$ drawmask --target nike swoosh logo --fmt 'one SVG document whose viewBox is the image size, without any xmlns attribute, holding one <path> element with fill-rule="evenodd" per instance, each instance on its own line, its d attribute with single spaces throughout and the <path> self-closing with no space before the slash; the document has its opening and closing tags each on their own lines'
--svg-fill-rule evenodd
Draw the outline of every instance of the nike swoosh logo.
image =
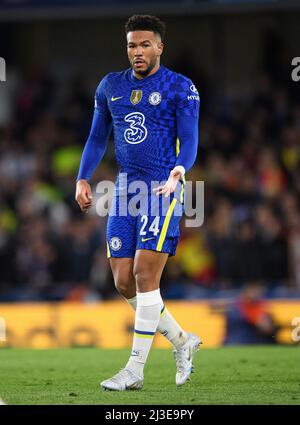
<svg viewBox="0 0 300 425">
<path fill-rule="evenodd" d="M 122 98 L 123 96 L 119 97 L 111 97 L 111 101 L 113 102 Z"/>
<path fill-rule="evenodd" d="M 152 237 L 148 238 L 142 238 L 141 240 L 142 242 L 146 242 L 147 241 L 155 238 L 156 237 Z"/>
</svg>

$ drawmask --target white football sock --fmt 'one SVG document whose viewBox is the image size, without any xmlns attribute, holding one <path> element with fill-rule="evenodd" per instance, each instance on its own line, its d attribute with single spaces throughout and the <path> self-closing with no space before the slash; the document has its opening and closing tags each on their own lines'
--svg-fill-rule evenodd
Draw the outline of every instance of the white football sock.
<svg viewBox="0 0 300 425">
<path fill-rule="evenodd" d="M 136 303 L 135 326 L 132 350 L 130 358 L 126 366 L 132 370 L 140 376 L 143 376 L 143 371 L 152 343 L 160 318 L 160 313 L 162 301 L 159 289 L 153 291 L 142 293 L 137 293 L 136 299 L 137 303 Z"/>
<path fill-rule="evenodd" d="M 157 331 L 167 338 L 174 347 L 178 349 L 184 345 L 188 337 L 187 333 L 183 330 L 162 302 L 161 309 L 159 324 L 158 323 Z M 131 305 L 134 310 L 136 310 L 137 302 L 136 296 L 132 298 L 125 300 Z"/>
</svg>

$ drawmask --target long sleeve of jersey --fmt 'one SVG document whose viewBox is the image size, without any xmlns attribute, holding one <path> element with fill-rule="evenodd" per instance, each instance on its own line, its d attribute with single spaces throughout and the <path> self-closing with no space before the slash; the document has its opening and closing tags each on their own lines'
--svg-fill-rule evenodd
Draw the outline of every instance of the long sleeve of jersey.
<svg viewBox="0 0 300 425">
<path fill-rule="evenodd" d="M 177 118 L 177 134 L 179 141 L 179 152 L 175 166 L 180 165 L 184 167 L 186 172 L 191 169 L 195 161 L 197 156 L 198 144 L 198 118 L 190 116 L 182 116 Z"/>
<path fill-rule="evenodd" d="M 96 90 L 95 101 L 95 106 L 93 118 L 90 133 L 86 142 L 81 159 L 77 181 L 81 179 L 89 180 L 94 172 L 97 166 L 102 159 L 106 150 L 107 144 L 112 127 L 112 120 L 107 105 L 107 101 L 104 92 L 104 83 L 105 79 L 103 79 Z"/>
<path fill-rule="evenodd" d="M 198 143 L 198 126 L 200 103 L 200 98 L 197 90 L 191 81 L 189 85 L 186 81 L 183 85 L 178 102 L 176 114 L 177 124 L 177 135 L 179 142 L 179 150 L 175 166 L 183 166 L 186 172 L 191 169 L 197 157 Z"/>
</svg>

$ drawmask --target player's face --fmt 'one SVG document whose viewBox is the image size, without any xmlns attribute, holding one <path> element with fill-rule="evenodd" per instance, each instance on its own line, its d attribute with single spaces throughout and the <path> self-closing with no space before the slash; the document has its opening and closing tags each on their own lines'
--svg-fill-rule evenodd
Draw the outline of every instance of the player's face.
<svg viewBox="0 0 300 425">
<path fill-rule="evenodd" d="M 127 51 L 129 60 L 135 74 L 141 78 L 156 72 L 159 67 L 160 61 L 160 57 L 162 53 L 163 49 L 163 44 L 161 41 L 160 37 L 151 31 L 132 31 L 127 34 Z"/>
</svg>

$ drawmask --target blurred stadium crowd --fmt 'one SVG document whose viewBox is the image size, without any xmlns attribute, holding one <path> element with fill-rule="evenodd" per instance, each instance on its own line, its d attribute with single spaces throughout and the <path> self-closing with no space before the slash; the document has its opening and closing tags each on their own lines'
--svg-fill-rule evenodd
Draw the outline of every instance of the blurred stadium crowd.
<svg viewBox="0 0 300 425">
<path fill-rule="evenodd" d="M 270 294 L 292 294 L 300 291 L 300 101 L 292 86 L 266 70 L 259 77 L 250 97 L 211 96 L 209 80 L 197 74 L 197 69 L 188 68 L 184 73 L 193 79 L 199 90 L 202 102 L 198 161 L 186 178 L 205 181 L 205 224 L 199 228 L 185 228 L 183 219 L 181 237 L 176 256 L 169 261 L 162 280 L 162 290 L 165 298 L 186 298 L 209 297 L 225 291 L 236 291 L 246 283 L 262 284 Z M 74 199 L 76 176 L 83 146 L 88 135 L 93 109 L 93 99 L 81 76 L 62 84 L 39 68 L 34 68 L 29 74 L 16 77 L 15 87 L 6 103 L 14 106 L 0 125 L 0 268 L 0 301 L 55 300 L 90 300 L 111 298 L 116 295 L 106 254 L 105 230 L 106 220 L 93 212 L 82 214 Z M 101 179 L 114 180 L 117 172 L 112 140 L 104 159 L 91 181 L 93 188 Z M 181 72 L 180 65 L 171 68 Z"/>
</svg>

